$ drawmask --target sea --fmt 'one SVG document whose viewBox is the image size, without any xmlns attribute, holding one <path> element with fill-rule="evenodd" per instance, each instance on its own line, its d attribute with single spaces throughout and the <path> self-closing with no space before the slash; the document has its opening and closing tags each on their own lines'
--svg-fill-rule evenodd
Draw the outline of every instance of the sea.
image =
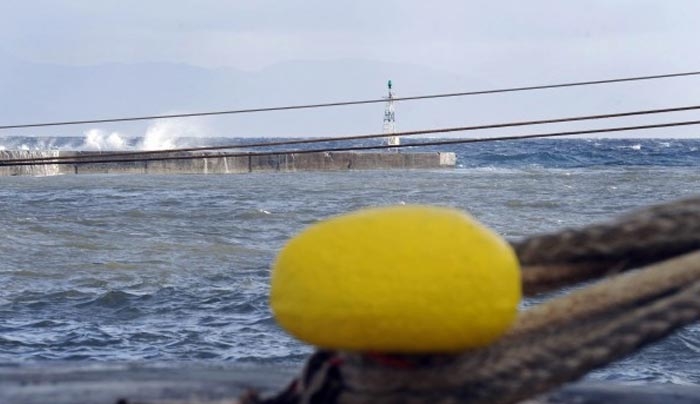
<svg viewBox="0 0 700 404">
<path fill-rule="evenodd" d="M 439 150 L 456 152 L 458 166 L 452 169 L 266 173 L 198 175 L 87 175 L 0 177 L 0 366 L 68 362 L 83 363 L 150 362 L 173 366 L 195 362 L 211 363 L 300 365 L 313 348 L 287 335 L 276 323 L 268 306 L 270 267 L 285 242 L 306 227 L 329 217 L 368 207 L 402 204 L 425 204 L 455 207 L 466 211 L 507 239 L 516 240 L 527 236 L 602 221 L 636 208 L 700 193 L 700 139 L 553 139 L 491 142 L 426 147 L 416 141 L 407 151 Z M 637 383 L 700 384 L 700 326 L 695 323 L 636 354 L 590 374 L 588 378 Z M 85 144 L 82 139 L 60 138 L 0 137 L 0 150 L 76 149 Z M 244 144 L 252 139 L 211 139 L 196 139 L 197 145 Z M 136 147 L 138 139 L 127 142 L 125 147 Z"/>
</svg>

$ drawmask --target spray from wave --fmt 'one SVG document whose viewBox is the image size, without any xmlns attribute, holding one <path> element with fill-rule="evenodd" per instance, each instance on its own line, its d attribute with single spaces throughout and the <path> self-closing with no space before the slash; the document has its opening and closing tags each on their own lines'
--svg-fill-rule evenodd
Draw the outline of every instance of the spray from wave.
<svg viewBox="0 0 700 404">
<path fill-rule="evenodd" d="M 49 151 L 62 149 L 55 138 L 35 138 L 31 137 L 29 138 L 25 137 L 19 138 L 7 137 L 2 139 L 3 144 L 0 144 L 0 151 Z"/>
<path fill-rule="evenodd" d="M 130 148 L 127 139 L 122 135 L 117 132 L 108 133 L 100 129 L 90 129 L 84 133 L 85 137 L 84 138 L 83 143 L 80 147 L 81 150 L 93 151 L 114 150 L 127 150 Z"/>
<path fill-rule="evenodd" d="M 206 137 L 206 126 L 200 121 L 191 119 L 187 120 L 181 119 L 155 121 L 147 128 L 142 136 L 131 136 L 119 131 L 109 131 L 98 128 L 91 128 L 83 132 L 81 137 L 75 136 L 42 137 L 36 136 L 10 136 L 0 137 L 0 152 L 8 158 L 26 158 L 28 153 L 33 153 L 30 157 L 51 157 L 62 151 L 88 151 L 95 152 L 146 151 L 163 150 L 210 145 L 211 139 Z"/>
<path fill-rule="evenodd" d="M 188 146 L 186 138 L 198 137 L 202 137 L 203 133 L 200 125 L 182 120 L 160 120 L 149 126 L 142 138 L 131 138 L 119 132 L 109 132 L 96 128 L 90 129 L 84 132 L 84 137 L 83 142 L 78 148 L 79 150 L 94 151 L 114 151 L 135 150 L 146 151 L 171 149 Z"/>
<path fill-rule="evenodd" d="M 182 138 L 203 137 L 201 126 L 191 121 L 187 121 L 179 119 L 173 120 L 163 120 L 157 121 L 148 128 L 143 138 L 138 145 L 138 150 L 161 150 L 170 149 L 188 146 Z"/>
</svg>

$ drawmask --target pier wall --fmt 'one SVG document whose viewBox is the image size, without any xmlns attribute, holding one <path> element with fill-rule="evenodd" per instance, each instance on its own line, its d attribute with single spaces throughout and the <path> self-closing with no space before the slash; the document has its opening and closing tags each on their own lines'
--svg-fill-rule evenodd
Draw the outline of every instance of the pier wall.
<svg viewBox="0 0 700 404">
<path fill-rule="evenodd" d="M 147 156 L 129 161 L 77 163 L 69 160 L 62 160 L 60 164 L 43 164 L 16 166 L 2 164 L 6 160 L 48 157 L 74 158 L 78 160 L 109 160 L 126 159 L 122 157 L 110 157 L 106 155 L 87 152 L 67 151 L 33 152 L 0 151 L 0 176 L 31 175 L 39 176 L 50 175 L 85 174 L 226 174 L 256 172 L 325 171 L 393 169 L 425 169 L 454 168 L 456 164 L 456 155 L 451 152 L 420 152 L 414 153 L 392 152 L 324 152 L 302 153 L 283 153 L 267 155 L 246 155 L 226 156 L 222 153 L 181 152 L 156 155 L 161 160 L 146 160 Z M 202 158 L 190 158 L 196 156 Z"/>
</svg>

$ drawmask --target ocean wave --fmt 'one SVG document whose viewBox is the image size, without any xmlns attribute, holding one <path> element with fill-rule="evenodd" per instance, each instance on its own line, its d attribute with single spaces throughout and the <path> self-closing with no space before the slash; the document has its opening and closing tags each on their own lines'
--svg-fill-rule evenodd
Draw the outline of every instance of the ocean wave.
<svg viewBox="0 0 700 404">
<path fill-rule="evenodd" d="M 115 291 L 109 291 L 90 301 L 78 304 L 78 307 L 91 307 L 95 306 L 107 308 L 122 308 L 125 306 L 130 304 L 140 297 L 140 296 L 122 291 L 117 290 Z"/>
<path fill-rule="evenodd" d="M 700 354 L 700 333 L 694 333 L 691 336 L 690 332 L 680 333 L 679 337 L 687 349 L 697 354 Z"/>
<path fill-rule="evenodd" d="M 467 211 L 500 234 L 517 237 L 587 224 L 616 215 L 621 211 L 695 193 L 699 175 L 695 165 L 700 154 L 688 152 L 694 143 L 674 140 L 668 148 L 655 141 L 598 141 L 532 142 L 478 148 L 454 147 L 469 168 L 450 170 L 381 171 L 205 176 L 69 176 L 61 178 L 8 178 L 0 192 L 5 237 L 2 244 L 3 266 L 0 272 L 0 336 L 0 362 L 18 363 L 31 359 L 97 361 L 151 360 L 178 361 L 189 359 L 299 365 L 312 349 L 281 331 L 268 307 L 270 265 L 286 240 L 313 222 L 357 208 L 406 202 L 456 207 Z M 694 327 L 649 348 L 629 362 L 600 371 L 602 376 L 620 380 L 677 381 L 697 379 L 698 327 Z M 485 151 L 519 155 L 519 159 L 491 161 Z M 615 147 L 641 143 L 640 152 Z M 550 148 L 545 161 L 537 157 L 542 148 Z M 643 375 L 635 369 L 654 369 Z M 523 307 L 540 301 L 527 300 Z"/>
</svg>

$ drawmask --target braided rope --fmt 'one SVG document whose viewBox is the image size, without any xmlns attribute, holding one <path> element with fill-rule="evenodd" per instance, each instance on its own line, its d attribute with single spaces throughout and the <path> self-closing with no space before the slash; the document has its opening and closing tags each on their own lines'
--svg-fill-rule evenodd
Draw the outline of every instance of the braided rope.
<svg viewBox="0 0 700 404">
<path fill-rule="evenodd" d="M 656 280 L 651 274 L 657 274 L 660 281 L 664 276 L 658 268 L 677 270 L 694 261 L 693 273 L 700 270 L 700 253 L 696 253 L 639 273 L 631 273 L 624 278 L 629 288 L 628 298 L 616 301 L 609 306 L 600 305 L 598 312 L 576 310 L 582 298 L 600 297 L 601 288 L 595 291 L 554 299 L 524 314 L 511 333 L 490 347 L 465 353 L 451 359 L 436 356 L 432 364 L 414 369 L 388 369 L 352 354 L 346 354 L 346 365 L 342 369 L 343 380 L 347 387 L 339 401 L 343 403 L 388 402 L 446 403 L 450 402 L 479 403 L 511 403 L 544 392 L 565 382 L 574 380 L 591 370 L 632 352 L 646 344 L 660 339 L 676 328 L 700 318 L 700 279 L 655 294 L 650 292 L 648 286 Z M 571 309 L 567 318 L 559 317 L 554 324 L 542 324 L 548 313 L 559 311 L 561 306 Z M 619 289 L 617 284 L 607 290 L 614 294 Z"/>
<path fill-rule="evenodd" d="M 700 281 L 680 292 L 659 300 L 652 304 L 628 311 L 620 311 L 613 316 L 606 316 L 594 321 L 586 321 L 548 329 L 530 335 L 508 345 L 504 344 L 488 349 L 487 355 L 497 355 L 507 359 L 493 363 L 477 361 L 480 355 L 473 357 L 465 355 L 466 360 L 453 375 L 468 376 L 459 390 L 466 402 L 491 402 L 512 403 L 547 391 L 566 382 L 576 380 L 591 370 L 611 362 L 637 350 L 642 346 L 664 337 L 677 328 L 700 318 Z"/>
<path fill-rule="evenodd" d="M 532 294 L 632 268 L 647 267 L 613 277 L 566 295 L 549 300 L 522 313 L 509 333 L 491 346 L 455 355 L 394 356 L 395 362 L 408 363 L 407 367 L 389 367 L 367 355 L 343 352 L 315 354 L 294 388 L 273 399 L 253 402 L 309 404 L 332 402 L 352 404 L 369 403 L 513 403 L 545 392 L 563 383 L 575 380 L 594 368 L 602 366 L 664 337 L 677 328 L 700 319 L 700 197 L 647 208 L 622 217 L 615 221 L 531 238 L 513 244 L 523 266 L 523 284 L 525 292 Z"/>
<path fill-rule="evenodd" d="M 612 222 L 588 226 L 581 229 L 570 229 L 552 234 L 533 237 L 513 244 L 522 266 L 558 263 L 568 263 L 600 261 L 613 262 L 626 262 L 626 266 L 633 267 L 668 258 L 692 250 L 700 248 L 700 198 L 691 198 L 648 208 L 623 216 Z"/>
<path fill-rule="evenodd" d="M 700 248 L 700 196 L 655 206 L 627 214 L 612 222 L 593 225 L 578 229 L 567 229 L 557 233 L 535 236 L 519 242 L 512 243 L 522 266 L 523 286 L 524 292 L 528 295 L 559 288 L 572 283 L 594 278 L 664 260 Z"/>
<path fill-rule="evenodd" d="M 556 327 L 561 323 L 566 323 L 574 316 L 580 319 L 601 315 L 616 310 L 626 310 L 651 300 L 657 296 L 677 290 L 695 281 L 700 279 L 700 250 L 679 257 L 646 267 L 636 271 L 623 274 L 573 292 L 563 297 L 532 307 L 518 318 L 517 322 L 507 337 L 522 334 L 547 327 Z"/>
</svg>

